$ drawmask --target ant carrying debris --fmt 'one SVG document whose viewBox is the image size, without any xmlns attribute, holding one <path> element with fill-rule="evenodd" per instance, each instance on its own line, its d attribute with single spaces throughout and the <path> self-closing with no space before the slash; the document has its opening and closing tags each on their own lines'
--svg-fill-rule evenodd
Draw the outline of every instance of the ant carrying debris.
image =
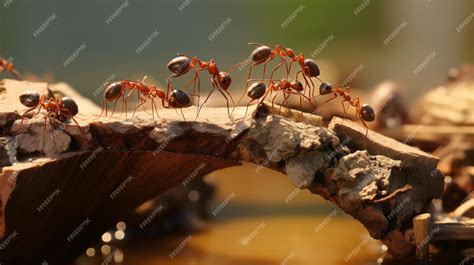
<svg viewBox="0 0 474 265">
<path fill-rule="evenodd" d="M 20 80 L 21 78 L 21 74 L 17 71 L 12 62 L 2 58 L 0 58 L 0 73 L 4 72 L 5 71 L 9 71 L 16 79 Z"/>
<path fill-rule="evenodd" d="M 45 140 L 47 121 L 48 117 L 53 129 L 55 125 L 53 121 L 57 120 L 61 122 L 67 122 L 71 120 L 76 124 L 85 140 L 92 146 L 91 142 L 87 138 L 85 133 L 75 118 L 79 111 L 77 103 L 73 99 L 69 97 L 65 97 L 58 99 L 51 97 L 49 99 L 44 95 L 40 96 L 40 94 L 36 91 L 24 91 L 19 97 L 21 104 L 29 108 L 23 113 L 21 123 L 22 125 L 27 113 L 37 110 L 33 117 L 39 114 L 42 109 L 45 109 L 47 113 L 46 114 L 44 119 L 43 142 L 44 144 Z"/>
<path fill-rule="evenodd" d="M 352 98 L 350 94 L 350 88 L 344 88 L 340 86 L 333 88 L 331 84 L 327 82 L 323 82 L 320 86 L 320 90 L 319 91 L 320 95 L 326 95 L 333 94 L 333 97 L 326 100 L 323 104 L 324 104 L 340 96 L 342 99 L 341 103 L 344 111 L 345 116 L 347 113 L 346 108 L 344 103 L 347 102 L 350 104 L 348 105 L 356 108 L 356 112 L 355 114 L 362 122 L 366 129 L 366 137 L 368 134 L 368 128 L 366 122 L 370 122 L 375 120 L 375 113 L 373 108 L 369 104 L 365 104 L 361 105 L 359 97 Z"/>
<path fill-rule="evenodd" d="M 227 96 L 229 96 L 233 104 L 235 105 L 234 101 L 230 93 L 227 91 L 233 81 L 229 73 L 219 71 L 218 67 L 214 59 L 212 59 L 208 62 L 200 60 L 198 57 L 190 57 L 178 52 L 178 56 L 170 61 L 167 66 L 172 73 L 168 78 L 168 94 L 171 89 L 171 79 L 184 75 L 192 69 L 199 67 L 195 72 L 194 78 L 188 83 L 194 82 L 194 94 L 196 94 L 196 82 L 197 84 L 198 109 L 196 117 L 197 118 L 201 109 L 216 88 L 226 100 L 229 118 L 232 120 L 229 109 L 229 101 Z M 205 100 L 201 105 L 199 104 L 200 94 L 200 78 L 199 71 L 204 71 L 206 69 L 211 76 L 211 82 L 213 87 Z"/>
</svg>

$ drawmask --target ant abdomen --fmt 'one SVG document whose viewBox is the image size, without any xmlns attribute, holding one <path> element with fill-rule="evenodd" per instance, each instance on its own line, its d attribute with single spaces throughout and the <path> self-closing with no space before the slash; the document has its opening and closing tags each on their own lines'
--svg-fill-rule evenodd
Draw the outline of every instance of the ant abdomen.
<svg viewBox="0 0 474 265">
<path fill-rule="evenodd" d="M 320 71 L 319 67 L 316 62 L 312 59 L 306 59 L 304 62 L 305 70 L 305 74 L 311 77 L 317 77 L 320 75 Z"/>
<path fill-rule="evenodd" d="M 229 88 L 232 82 L 232 79 L 229 73 L 225 72 L 220 72 L 219 75 L 220 75 L 220 79 L 218 79 L 219 86 L 223 89 L 226 90 Z"/>
<path fill-rule="evenodd" d="M 265 93 L 266 91 L 266 86 L 264 82 L 258 82 L 260 83 L 255 83 L 251 84 L 247 90 L 247 96 L 254 100 L 261 98 Z"/>
<path fill-rule="evenodd" d="M 189 95 L 185 92 L 181 90 L 176 89 L 172 91 L 169 96 L 168 101 L 169 106 L 173 108 L 179 108 L 188 107 L 190 104 L 191 103 Z"/>
<path fill-rule="evenodd" d="M 36 91 L 24 91 L 19 97 L 21 104 L 27 107 L 34 107 L 38 105 L 39 103 L 40 98 L 40 94 Z"/>
<path fill-rule="evenodd" d="M 112 83 L 106 84 L 106 87 L 104 95 L 107 101 L 112 101 L 118 99 L 123 93 L 122 89 L 123 87 L 123 82 L 114 82 Z"/>
<path fill-rule="evenodd" d="M 368 104 L 363 104 L 361 107 L 361 116 L 363 120 L 370 122 L 375 120 L 375 113 L 373 108 Z"/>
<path fill-rule="evenodd" d="M 190 68 L 189 66 L 191 62 L 189 58 L 185 56 L 178 56 L 170 61 L 167 66 L 168 69 L 173 73 L 177 75 L 182 75 L 188 72 Z"/>
<path fill-rule="evenodd" d="M 320 86 L 320 87 L 319 91 L 320 95 L 324 95 L 329 94 L 333 91 L 332 85 L 331 84 L 327 82 L 323 82 Z"/>
<path fill-rule="evenodd" d="M 270 47 L 266 46 L 259 46 L 252 52 L 250 57 L 253 62 L 259 64 L 257 63 L 261 63 L 265 61 L 271 56 L 272 50 Z"/>
<path fill-rule="evenodd" d="M 67 111 L 67 114 L 71 116 L 74 116 L 78 114 L 78 106 L 77 104 L 72 98 L 68 97 L 63 97 L 62 100 L 62 109 Z"/>
</svg>

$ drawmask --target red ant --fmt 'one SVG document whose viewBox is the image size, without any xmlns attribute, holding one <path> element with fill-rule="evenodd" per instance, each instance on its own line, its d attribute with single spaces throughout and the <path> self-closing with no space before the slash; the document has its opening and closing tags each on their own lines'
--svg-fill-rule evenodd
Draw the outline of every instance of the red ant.
<svg viewBox="0 0 474 265">
<path fill-rule="evenodd" d="M 270 92 L 270 95 L 273 91 L 277 91 L 276 92 L 272 99 L 272 111 L 274 108 L 274 102 L 280 91 L 283 93 L 284 98 L 280 106 L 279 114 L 281 111 L 281 105 L 285 104 L 288 109 L 288 100 L 291 95 L 300 95 L 300 105 L 301 111 L 303 106 L 303 98 L 308 100 L 312 106 L 313 104 L 311 99 L 302 93 L 304 90 L 303 84 L 298 80 L 294 80 L 290 82 L 288 79 L 281 79 L 275 85 L 274 80 L 269 80 L 269 86 L 263 94 L 262 91 L 265 87 L 265 84 L 263 82 L 257 83 L 252 84 L 247 90 L 247 94 L 251 99 L 247 105 L 247 108 L 252 101 L 259 99 L 260 102 L 257 104 L 261 104 L 265 99 Z M 265 80 L 259 80 L 262 81 L 267 81 Z"/>
<path fill-rule="evenodd" d="M 170 94 L 166 94 L 163 89 L 160 89 L 154 86 L 149 86 L 143 82 L 146 78 L 146 75 L 141 82 L 126 80 L 106 84 L 106 89 L 104 94 L 102 114 L 105 107 L 106 115 L 107 117 L 107 102 L 115 101 L 112 116 L 117 102 L 122 97 L 125 110 L 127 109 L 127 99 L 132 92 L 136 89 L 138 92 L 138 97 L 140 102 L 135 109 L 133 116 L 134 116 L 138 108 L 146 103 L 146 97 L 151 98 L 153 120 L 155 112 L 159 118 L 158 109 L 154 100 L 157 97 L 161 99 L 163 107 L 168 108 L 182 108 L 190 105 L 190 98 L 186 92 L 179 90 L 173 90 Z M 131 90 L 126 96 L 124 95 L 127 88 Z"/>
<path fill-rule="evenodd" d="M 7 60 L 0 58 L 0 73 L 5 72 L 3 71 L 8 71 L 17 79 L 21 79 L 21 75 L 20 74 L 15 68 L 13 63 Z"/>
<path fill-rule="evenodd" d="M 45 109 L 47 112 L 44 119 L 43 142 L 44 144 L 45 139 L 47 119 L 49 118 L 50 123 L 54 128 L 54 124 L 51 118 L 64 122 L 71 120 L 76 124 L 85 140 L 92 146 L 91 142 L 87 138 L 85 133 L 77 121 L 74 117 L 78 114 L 78 107 L 76 103 L 72 98 L 66 97 L 59 99 L 52 97 L 48 99 L 45 95 L 40 96 L 38 92 L 34 91 L 25 91 L 20 95 L 19 99 L 22 105 L 30 108 L 24 112 L 22 116 L 21 124 L 23 124 L 24 119 L 26 114 L 37 109 L 37 113 L 32 116 L 36 116 L 40 113 L 41 109 Z"/>
<path fill-rule="evenodd" d="M 115 111 L 116 105 L 119 99 L 122 98 L 122 113 L 125 109 L 125 115 L 127 115 L 127 99 L 130 95 L 135 89 L 138 91 L 138 99 L 140 99 L 140 95 L 141 93 L 145 94 L 149 92 L 150 88 L 144 83 L 143 83 L 146 78 L 146 75 L 142 81 L 138 81 L 126 80 L 108 83 L 104 84 L 105 89 L 102 107 L 102 111 L 99 117 L 103 114 L 105 108 L 105 115 L 107 118 L 107 103 L 114 101 L 114 104 L 111 116 L 112 117 Z M 125 92 L 127 88 L 131 90 L 125 97 Z"/>
<path fill-rule="evenodd" d="M 267 63 L 280 56 L 280 62 L 272 71 L 269 79 L 273 79 L 274 74 L 284 63 L 286 68 L 286 79 L 291 71 L 291 67 L 294 62 L 298 62 L 301 68 L 301 70 L 296 73 L 296 79 L 298 79 L 299 73 L 304 73 L 303 76 L 306 85 L 310 85 L 306 76 L 310 77 L 310 82 L 314 88 L 314 83 L 312 82 L 311 77 L 317 77 L 321 74 L 319 68 L 315 61 L 311 59 L 305 59 L 303 54 L 296 56 L 293 49 L 284 47 L 278 44 L 277 45 L 267 45 L 259 43 L 250 42 L 249 45 L 259 45 L 251 54 L 249 59 L 235 65 L 230 68 L 251 62 L 253 62 L 250 67 L 247 80 L 251 80 L 250 79 L 253 67 L 262 63 L 264 63 L 263 72 L 263 79 L 265 79 L 266 67 Z M 242 100 L 245 94 L 245 92 L 240 98 L 237 104 Z M 287 56 L 290 60 L 289 66 L 286 60 Z M 311 89 L 309 95 L 311 98 Z M 273 46 L 272 50 L 269 46 Z M 248 87 L 248 81 L 247 82 Z"/>
<path fill-rule="evenodd" d="M 181 53 L 178 53 L 178 57 L 174 58 L 168 63 L 167 67 L 173 74 L 168 77 L 168 94 L 171 89 L 171 84 L 170 79 L 186 74 L 189 70 L 199 67 L 195 72 L 194 78 L 188 83 L 194 82 L 194 95 L 196 92 L 196 81 L 197 83 L 198 110 L 196 117 L 197 118 L 202 107 L 207 101 L 215 89 L 218 89 L 226 101 L 229 118 L 232 118 L 229 109 L 229 102 L 226 94 L 229 96 L 233 104 L 235 104 L 231 95 L 227 90 L 230 86 L 232 81 L 230 74 L 226 72 L 220 72 L 214 59 L 212 59 L 208 62 L 202 61 L 197 57 L 190 58 L 190 57 Z M 213 87 L 202 105 L 199 104 L 200 94 L 200 78 L 199 71 L 202 71 L 206 69 L 211 76 L 211 82 Z"/>
<path fill-rule="evenodd" d="M 326 100 L 323 104 L 324 104 L 338 97 L 339 96 L 343 98 L 341 102 L 345 115 L 347 114 L 345 105 L 344 104 L 345 102 L 349 102 L 349 106 L 352 106 L 356 108 L 356 117 L 359 117 L 366 129 L 366 137 L 368 133 L 368 129 L 367 125 L 364 121 L 370 122 L 375 119 L 375 113 L 373 109 L 369 104 L 365 104 L 361 105 L 359 97 L 352 98 L 349 93 L 351 88 L 344 89 L 343 87 L 339 86 L 333 89 L 331 83 L 323 82 L 320 87 L 320 95 L 327 95 L 332 93 L 333 97 Z"/>
<path fill-rule="evenodd" d="M 171 91 L 171 92 L 168 96 L 163 89 L 157 88 L 155 86 L 151 86 L 147 92 L 140 96 L 140 103 L 136 107 L 133 115 L 135 115 L 136 110 L 147 102 L 146 97 L 151 98 L 152 110 L 152 114 L 154 106 L 158 117 L 158 109 L 154 102 L 154 98 L 159 97 L 162 102 L 162 106 L 165 108 L 180 108 L 180 110 L 184 120 L 186 120 L 182 108 L 187 107 L 192 103 L 188 94 L 182 90 L 175 89 Z M 153 117 L 154 119 L 154 114 Z"/>
</svg>

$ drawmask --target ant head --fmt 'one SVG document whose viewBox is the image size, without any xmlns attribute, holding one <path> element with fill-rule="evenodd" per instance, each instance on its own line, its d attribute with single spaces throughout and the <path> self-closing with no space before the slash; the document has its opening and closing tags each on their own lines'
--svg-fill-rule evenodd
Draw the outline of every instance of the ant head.
<svg viewBox="0 0 474 265">
<path fill-rule="evenodd" d="M 251 59 L 254 63 L 261 63 L 265 61 L 270 57 L 272 53 L 272 49 L 270 47 L 263 45 L 258 47 L 251 53 L 250 57 Z"/>
<path fill-rule="evenodd" d="M 118 99 L 122 94 L 123 82 L 121 81 L 118 82 L 108 83 L 106 86 L 105 90 L 104 95 L 107 101 L 112 101 Z"/>
<path fill-rule="evenodd" d="M 185 56 L 178 56 L 173 59 L 167 64 L 167 68 L 173 73 L 177 75 L 181 75 L 187 73 L 185 72 L 189 71 L 189 67 L 191 63 L 189 57 Z"/>
<path fill-rule="evenodd" d="M 306 59 L 304 62 L 305 70 L 305 74 L 310 77 L 317 77 L 320 75 L 320 71 L 319 67 L 316 62 L 312 59 Z"/>
<path fill-rule="evenodd" d="M 364 121 L 368 121 L 369 122 L 374 120 L 375 118 L 375 113 L 372 107 L 368 104 L 363 104 L 361 107 L 361 116 Z"/>
<path fill-rule="evenodd" d="M 230 86 L 232 82 L 232 79 L 229 73 L 225 72 L 219 72 L 220 78 L 219 80 L 218 78 L 219 85 L 222 89 L 227 90 Z"/>
<path fill-rule="evenodd" d="M 67 114 L 69 116 L 75 116 L 78 112 L 78 106 L 74 100 L 72 98 L 68 97 L 63 97 L 61 103 L 61 107 L 63 112 Z"/>
<path fill-rule="evenodd" d="M 181 90 L 176 89 L 172 91 L 169 96 L 169 105 L 174 108 L 179 108 L 188 107 L 190 104 L 190 99 L 189 95 L 185 92 Z"/>
<path fill-rule="evenodd" d="M 302 83 L 298 80 L 295 80 L 291 82 L 291 87 L 297 91 L 303 91 L 304 89 L 304 87 Z"/>
<path fill-rule="evenodd" d="M 39 104 L 40 96 L 38 92 L 36 91 L 24 91 L 19 97 L 21 104 L 27 107 L 33 107 L 38 105 Z"/>
<path fill-rule="evenodd" d="M 252 83 L 247 90 L 247 96 L 252 99 L 258 99 L 262 97 L 265 93 L 266 89 L 266 86 L 264 82 L 260 82 L 258 83 Z"/>
<path fill-rule="evenodd" d="M 332 85 L 331 84 L 327 82 L 323 82 L 320 86 L 320 90 L 319 91 L 320 95 L 324 95 L 329 94 L 333 91 Z"/>
</svg>

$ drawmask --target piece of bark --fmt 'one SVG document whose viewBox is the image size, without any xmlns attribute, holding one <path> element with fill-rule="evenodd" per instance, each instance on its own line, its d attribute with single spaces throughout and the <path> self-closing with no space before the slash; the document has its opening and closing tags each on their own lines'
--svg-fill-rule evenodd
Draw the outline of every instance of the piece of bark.
<svg viewBox="0 0 474 265">
<path fill-rule="evenodd" d="M 369 138 L 365 138 L 365 129 L 354 123 L 337 119 L 332 122 L 334 131 L 324 128 L 320 117 L 283 108 L 281 113 L 292 118 L 273 115 L 271 107 L 262 105 L 250 116 L 233 124 L 227 116 L 227 108 L 204 108 L 196 121 L 184 121 L 177 110 L 159 110 L 160 118 L 153 120 L 149 113 L 140 112 L 134 117 L 97 118 L 94 113 L 100 113 L 100 108 L 93 106 L 83 109 L 82 99 L 78 97 L 77 101 L 81 115 L 79 122 L 88 140 L 74 124 L 64 124 L 54 129 L 48 125 L 44 131 L 44 120 L 41 115 L 26 121 L 21 127 L 19 119 L 7 128 L 7 135 L 15 138 L 18 163 L 3 168 L 0 177 L 1 206 L 0 213 L 0 238 L 6 242 L 1 259 L 26 263 L 47 260 L 49 264 L 60 263 L 78 253 L 93 242 L 125 213 L 170 188 L 202 177 L 215 170 L 237 165 L 244 160 L 286 173 L 295 186 L 307 188 L 333 202 L 362 223 L 373 237 L 389 242 L 390 251 L 396 255 L 404 255 L 414 250 L 414 246 L 399 240 L 407 222 L 427 205 L 431 199 L 441 195 L 443 184 L 441 176 L 430 176 L 437 164 L 436 158 L 370 131 Z M 194 117 L 196 111 L 194 107 L 183 110 L 188 119 Z M 235 109 L 236 119 L 245 113 L 245 106 Z M 21 113 L 22 109 L 11 106 L 10 112 Z M 24 249 L 28 249 L 28 256 L 24 255 Z M 91 147 L 88 141 L 96 146 Z"/>
</svg>

